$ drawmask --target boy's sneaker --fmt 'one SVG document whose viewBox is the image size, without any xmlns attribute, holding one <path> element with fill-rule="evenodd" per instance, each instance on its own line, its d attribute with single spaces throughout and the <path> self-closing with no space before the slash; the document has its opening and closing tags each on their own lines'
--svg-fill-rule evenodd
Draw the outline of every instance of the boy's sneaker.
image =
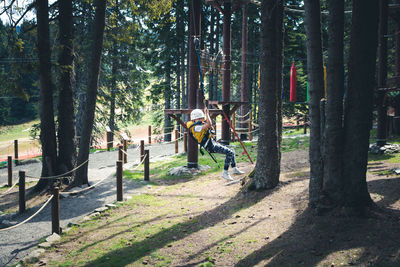
<svg viewBox="0 0 400 267">
<path fill-rule="evenodd" d="M 232 173 L 234 174 L 238 174 L 236 175 L 240 174 L 243 174 L 244 172 L 240 170 L 236 167 L 234 167 L 233 169 L 232 167 Z"/>
<path fill-rule="evenodd" d="M 229 174 L 227 170 L 224 170 L 222 174 L 222 178 L 223 178 L 229 181 L 233 181 L 234 180 Z"/>
</svg>

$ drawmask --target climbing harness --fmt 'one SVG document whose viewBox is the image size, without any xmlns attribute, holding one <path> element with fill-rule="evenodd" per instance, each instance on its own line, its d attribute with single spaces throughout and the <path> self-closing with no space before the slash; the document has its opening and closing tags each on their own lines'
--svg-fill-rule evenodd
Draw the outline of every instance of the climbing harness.
<svg viewBox="0 0 400 267">
<path fill-rule="evenodd" d="M 212 159 L 217 165 L 219 169 L 220 167 L 220 166 L 216 159 L 206 148 L 206 147 L 208 144 L 208 142 L 212 142 L 211 140 L 213 137 L 209 130 L 207 130 L 206 134 L 205 134 L 200 142 L 197 139 L 193 134 L 191 130 L 194 126 L 198 126 L 202 124 L 201 122 L 194 122 L 193 124 L 188 127 L 188 131 L 189 135 L 196 143 L 200 145 L 200 149 L 199 150 L 202 156 L 204 153 L 202 149 L 204 146 L 204 148 Z"/>
</svg>

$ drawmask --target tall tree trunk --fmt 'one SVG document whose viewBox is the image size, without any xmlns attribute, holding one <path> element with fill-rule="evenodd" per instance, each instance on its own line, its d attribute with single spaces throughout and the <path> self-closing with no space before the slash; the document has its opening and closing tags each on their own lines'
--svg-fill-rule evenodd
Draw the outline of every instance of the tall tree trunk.
<svg viewBox="0 0 400 267">
<path fill-rule="evenodd" d="M 118 63 L 117 52 L 118 54 L 116 47 L 117 45 L 115 39 L 113 42 L 113 48 L 112 57 L 113 57 L 112 61 L 111 78 L 111 84 L 110 105 L 110 115 L 108 125 L 112 131 L 111 136 L 111 143 L 114 139 L 115 131 L 116 131 L 115 122 L 115 117 L 116 99 L 117 83 L 116 78 L 118 70 Z"/>
<path fill-rule="evenodd" d="M 89 159 L 89 155 L 90 141 L 93 127 L 97 95 L 98 87 L 98 83 L 100 68 L 105 22 L 105 16 L 106 0 L 95 0 L 95 13 L 93 43 L 92 53 L 89 66 L 91 66 L 88 73 L 87 99 L 85 116 L 83 125 L 82 134 L 79 145 L 78 165 L 80 165 Z M 77 185 L 88 184 L 88 163 L 77 170 L 76 173 L 75 184 Z"/>
<path fill-rule="evenodd" d="M 210 45 L 210 54 L 214 57 L 216 53 L 215 50 L 214 44 L 216 40 L 215 39 L 215 12 L 219 12 L 212 8 L 211 7 L 210 18 L 211 16 L 210 27 L 209 43 Z M 214 73 L 215 71 L 213 67 L 212 66 L 209 70 L 209 91 L 208 89 L 209 95 L 209 100 L 213 100 L 215 99 L 214 92 L 214 78 L 215 74 Z"/>
<path fill-rule="evenodd" d="M 219 54 L 219 46 L 220 40 L 219 42 L 220 36 L 220 12 L 216 10 L 215 11 L 215 35 L 214 48 L 215 54 L 218 54 L 218 57 L 216 59 L 216 63 L 220 63 L 221 61 L 222 56 L 220 52 Z M 218 95 L 218 83 L 220 70 L 221 71 L 223 70 L 219 69 L 218 70 L 218 65 L 216 65 L 217 69 L 214 74 L 213 85 L 213 92 L 214 100 L 220 100 L 219 96 Z"/>
<path fill-rule="evenodd" d="M 344 199 L 345 205 L 360 209 L 372 203 L 367 187 L 366 178 L 370 131 L 372 120 L 373 96 L 375 77 L 377 38 L 378 12 L 378 0 L 373 0 L 369 1 L 353 0 L 351 40 L 349 60 L 349 67 L 348 90 L 346 95 L 344 121 L 344 133 L 345 137 L 344 150 Z"/>
<path fill-rule="evenodd" d="M 378 60 L 378 88 L 386 88 L 387 70 L 387 44 L 388 22 L 388 0 L 379 0 L 379 37 Z M 378 117 L 377 138 L 376 142 L 378 146 L 384 146 L 386 143 L 387 131 L 387 127 L 386 123 L 387 119 L 386 91 L 379 91 L 377 94 L 377 105 Z"/>
<path fill-rule="evenodd" d="M 57 157 L 57 150 L 53 104 L 53 86 L 51 74 L 51 52 L 49 36 L 48 1 L 46 0 L 37 0 L 36 4 L 37 12 L 38 49 L 39 63 L 40 89 L 40 137 L 42 145 L 42 156 L 43 156 L 41 177 L 51 176 L 55 174 L 57 169 L 56 163 Z M 38 191 L 43 189 L 52 183 L 52 181 L 48 179 L 40 179 L 35 188 Z"/>
<path fill-rule="evenodd" d="M 58 106 L 58 138 L 59 146 L 58 165 L 61 172 L 72 170 L 76 160 L 75 124 L 74 95 L 73 89 L 74 75 L 74 65 L 73 28 L 72 5 L 72 0 L 63 0 L 59 2 L 59 22 L 61 54 L 59 60 L 59 67 L 60 71 L 59 75 L 60 85 L 59 101 Z"/>
<path fill-rule="evenodd" d="M 118 38 L 118 12 L 119 5 L 117 0 L 115 0 L 114 13 L 113 19 L 111 20 L 113 24 L 112 27 L 113 36 L 112 45 L 112 51 L 111 55 L 112 59 L 111 79 L 111 83 L 110 106 L 110 114 L 108 126 L 110 127 L 111 131 L 111 142 L 113 142 L 116 129 L 115 120 L 116 99 L 117 89 L 117 74 L 119 70 L 118 50 L 118 46 L 116 38 Z"/>
<path fill-rule="evenodd" d="M 275 187 L 279 183 L 280 167 L 280 151 L 279 153 L 280 144 L 279 129 L 278 124 L 280 120 L 278 117 L 278 104 L 279 92 L 281 92 L 281 81 L 277 80 L 280 76 L 276 74 L 281 72 L 281 65 L 277 70 L 277 66 L 282 63 L 282 50 L 283 35 L 282 30 L 277 31 L 277 26 L 283 23 L 277 20 L 283 19 L 283 0 L 270 0 L 268 1 L 263 1 L 261 7 L 261 21 L 262 25 L 261 32 L 261 51 L 260 62 L 261 70 L 261 79 L 259 109 L 259 122 L 260 130 L 258 144 L 258 151 L 256 167 L 256 172 L 251 182 L 255 189 L 266 189 Z"/>
<path fill-rule="evenodd" d="M 164 89 L 165 109 L 170 109 L 171 107 L 171 79 L 170 74 L 171 62 L 169 59 L 166 64 L 165 72 L 166 78 L 166 83 Z M 164 115 L 164 141 L 168 141 L 167 142 L 171 141 L 171 133 L 170 133 L 172 130 L 171 125 L 171 119 L 169 115 Z"/>
<path fill-rule="evenodd" d="M 241 66 L 241 102 L 248 102 L 249 99 L 248 94 L 248 63 L 247 65 L 248 57 L 248 4 L 243 4 L 242 11 L 242 50 L 241 61 L 242 59 Z M 244 116 L 248 113 L 248 103 L 241 105 L 241 112 L 242 120 L 248 119 L 248 116 Z M 247 123 L 242 123 L 239 128 L 247 128 Z M 240 137 L 242 139 L 246 139 L 248 135 L 242 133 Z"/>
<path fill-rule="evenodd" d="M 325 131 L 326 137 L 325 143 L 326 147 L 325 150 L 326 154 L 325 163 L 325 176 L 323 182 L 323 191 L 329 203 L 339 203 L 342 198 L 343 180 L 342 155 L 343 151 L 343 128 L 342 124 L 343 106 L 343 51 L 344 47 L 343 43 L 344 39 L 344 0 L 328 0 L 328 7 L 329 12 L 328 21 L 328 25 L 329 29 L 328 33 L 329 43 L 327 69 L 327 95 Z"/>
<path fill-rule="evenodd" d="M 282 4 L 280 3 L 278 7 L 282 9 L 278 11 L 275 28 L 276 34 L 276 40 L 277 52 L 281 55 L 277 58 L 276 65 L 276 73 L 277 79 L 276 77 L 277 97 L 276 95 L 277 101 L 277 118 L 278 140 L 278 162 L 280 167 L 281 157 L 282 131 L 282 96 L 281 98 L 283 88 L 282 83 L 282 78 L 283 80 L 282 73 L 283 66 L 284 50 L 284 10 L 283 6 L 285 1 L 281 0 Z"/>
<path fill-rule="evenodd" d="M 321 153 L 320 114 L 320 101 L 324 87 L 322 52 L 322 41 L 320 15 L 320 0 L 305 0 L 305 13 L 306 31 L 307 35 L 306 39 L 307 53 L 307 67 L 310 99 L 309 116 L 311 124 L 310 129 L 310 173 L 309 196 L 309 205 L 314 206 L 319 199 L 322 187 L 323 179 L 323 161 Z"/>
</svg>

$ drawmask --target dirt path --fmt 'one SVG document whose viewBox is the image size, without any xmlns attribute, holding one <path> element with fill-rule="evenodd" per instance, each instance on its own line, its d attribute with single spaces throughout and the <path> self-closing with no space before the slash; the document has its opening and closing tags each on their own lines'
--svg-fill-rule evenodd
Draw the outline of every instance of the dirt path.
<svg viewBox="0 0 400 267">
<path fill-rule="evenodd" d="M 118 156 L 116 151 L 90 154 L 89 169 L 89 182 L 92 184 L 104 178 L 109 177 L 105 181 L 95 188 L 84 194 L 69 197 L 61 199 L 61 227 L 65 227 L 70 222 L 75 222 L 81 219 L 95 209 L 103 206 L 108 203 L 112 203 L 116 201 L 115 180 L 113 179 L 115 172 L 115 162 Z M 31 221 L 19 227 L 12 230 L 0 233 L 0 266 L 9 265 L 28 255 L 35 247 L 40 239 L 51 234 L 51 220 L 50 205 Z M 157 145 L 147 146 L 150 150 L 150 155 L 151 161 L 159 160 L 174 154 L 174 144 Z M 24 165 L 14 168 L 14 182 L 17 182 L 17 174 L 19 170 L 25 170 L 30 176 L 40 176 L 41 164 L 36 162 L 35 164 Z M 141 191 L 146 185 L 124 181 L 124 187 L 125 195 L 130 195 Z M 14 216 L 10 219 L 12 224 L 18 223 L 31 215 L 39 209 L 40 205 L 31 208 L 27 205 L 28 211 L 22 215 L 18 215 Z M 123 168 L 128 168 L 134 163 L 139 163 L 139 151 L 133 148 L 128 150 L 128 164 Z M 7 169 L 0 169 L 0 185 L 7 176 Z M 7 202 L 7 196 L 0 196 L 0 205 Z M 183 151 L 183 144 L 181 141 L 179 149 Z M 11 193 L 10 197 L 14 196 L 16 198 L 17 193 Z M 5 218 L 0 216 L 0 223 Z M 17 192 L 15 188 L 13 192 Z"/>
<path fill-rule="evenodd" d="M 307 151 L 295 151 L 282 154 L 282 173 L 279 184 L 276 188 L 260 192 L 243 192 L 239 184 L 225 186 L 218 173 L 199 177 L 195 179 L 186 179 L 170 182 L 163 181 L 163 185 L 150 189 L 146 189 L 144 195 L 135 199 L 132 203 L 100 217 L 81 228 L 77 228 L 69 234 L 52 250 L 47 250 L 45 254 L 35 266 L 57 266 L 61 262 L 67 262 L 71 266 L 244 266 L 400 266 L 399 240 L 400 236 L 399 220 L 400 206 L 400 177 L 386 172 L 395 165 L 384 162 L 377 162 L 370 164 L 367 179 L 369 190 L 374 201 L 380 208 L 364 217 L 348 216 L 344 210 L 322 216 L 318 216 L 307 209 L 309 173 Z M 253 167 L 247 164 L 239 164 L 248 173 Z"/>
</svg>

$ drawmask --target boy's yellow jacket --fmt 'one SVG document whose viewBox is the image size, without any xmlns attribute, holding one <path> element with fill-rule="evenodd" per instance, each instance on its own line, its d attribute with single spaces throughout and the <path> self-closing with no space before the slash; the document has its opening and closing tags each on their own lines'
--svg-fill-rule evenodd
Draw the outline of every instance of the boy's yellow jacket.
<svg viewBox="0 0 400 267">
<path fill-rule="evenodd" d="M 197 141 L 201 146 L 206 146 L 206 145 L 211 137 L 212 136 L 210 133 L 209 129 L 203 129 L 200 131 L 195 131 L 195 127 L 198 126 L 202 126 L 202 123 L 200 122 L 196 122 L 196 123 L 192 121 L 188 121 L 186 124 L 188 129 L 189 134 L 191 134 Z"/>
</svg>

